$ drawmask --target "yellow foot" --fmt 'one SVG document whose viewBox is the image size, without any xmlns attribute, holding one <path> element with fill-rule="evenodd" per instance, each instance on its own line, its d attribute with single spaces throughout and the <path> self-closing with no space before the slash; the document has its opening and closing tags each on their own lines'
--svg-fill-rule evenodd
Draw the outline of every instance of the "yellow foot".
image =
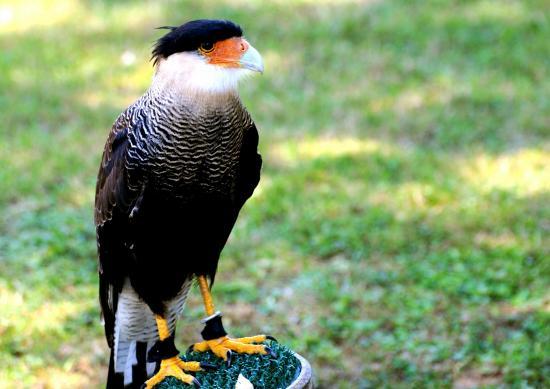
<svg viewBox="0 0 550 389">
<path fill-rule="evenodd" d="M 163 381 L 167 376 L 172 376 L 187 384 L 191 385 L 193 384 L 198 387 L 200 386 L 199 382 L 191 375 L 184 373 L 182 370 L 194 372 L 203 370 L 203 366 L 198 362 L 184 362 L 177 356 L 160 361 L 162 362 L 159 370 L 155 375 L 145 382 L 145 389 L 151 389 L 156 385 Z"/>
<path fill-rule="evenodd" d="M 209 350 L 222 359 L 227 362 L 228 366 L 230 365 L 232 352 L 240 353 L 269 355 L 275 358 L 278 356 L 268 346 L 255 344 L 263 342 L 268 339 L 275 340 L 273 337 L 266 335 L 258 335 L 256 336 L 237 338 L 233 339 L 226 336 L 211 340 L 204 341 L 193 344 L 189 349 L 198 352 L 205 352 Z"/>
</svg>

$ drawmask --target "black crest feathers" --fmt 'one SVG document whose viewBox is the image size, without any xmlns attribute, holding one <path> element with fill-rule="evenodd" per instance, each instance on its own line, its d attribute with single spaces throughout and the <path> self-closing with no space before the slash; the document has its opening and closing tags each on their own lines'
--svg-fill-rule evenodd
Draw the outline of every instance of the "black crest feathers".
<svg viewBox="0 0 550 389">
<path fill-rule="evenodd" d="M 234 37 L 238 37 L 242 36 L 242 30 L 240 26 L 228 20 L 213 20 L 203 19 L 188 22 L 178 27 L 174 27 L 168 26 L 158 27 L 158 29 L 166 29 L 171 30 L 158 40 L 154 46 L 152 53 L 152 59 L 155 65 L 162 59 L 178 52 L 191 51 L 197 50 L 202 43 L 210 42 L 212 43 Z"/>
</svg>

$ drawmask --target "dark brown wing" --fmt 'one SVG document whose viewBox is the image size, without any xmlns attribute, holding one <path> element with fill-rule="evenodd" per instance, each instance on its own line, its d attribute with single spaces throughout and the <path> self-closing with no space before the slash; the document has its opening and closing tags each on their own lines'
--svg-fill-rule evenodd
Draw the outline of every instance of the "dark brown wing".
<svg viewBox="0 0 550 389">
<path fill-rule="evenodd" d="M 105 322 L 105 331 L 108 343 L 112 346 L 115 316 L 118 300 L 118 295 L 121 291 L 126 273 L 127 258 L 130 253 L 127 244 L 126 236 L 129 231 L 129 215 L 140 193 L 129 189 L 125 164 L 128 147 L 128 133 L 131 122 L 126 111 L 117 120 L 113 126 L 106 143 L 97 179 L 94 220 L 95 220 L 99 263 L 99 295 L 102 312 Z"/>
<path fill-rule="evenodd" d="M 240 157 L 238 180 L 236 189 L 236 193 L 238 202 L 238 208 L 242 207 L 248 198 L 250 198 L 259 182 L 262 163 L 262 159 L 257 150 L 259 139 L 257 128 L 253 122 L 252 125 L 244 134 Z"/>
<path fill-rule="evenodd" d="M 126 178 L 125 163 L 126 153 L 128 149 L 128 131 L 131 124 L 129 119 L 126 113 L 123 113 L 114 124 L 106 142 L 98 175 L 96 187 L 95 209 L 94 218 L 96 227 L 101 225 L 110 220 L 116 207 L 127 206 L 131 203 Z"/>
<path fill-rule="evenodd" d="M 218 224 L 215 233 L 210 234 L 203 243 L 198 246 L 205 246 L 211 248 L 216 254 L 210 257 L 210 259 L 203 262 L 205 267 L 198 273 L 207 275 L 211 279 L 210 287 L 214 282 L 219 256 L 233 228 L 239 213 L 244 204 L 252 195 L 259 182 L 262 163 L 262 159 L 257 150 L 258 142 L 258 132 L 254 123 L 244 132 L 239 159 L 239 165 L 234 193 L 234 200 L 230 206 L 222 210 L 215 208 L 211 208 L 212 214 L 204 215 L 204 220 L 216 220 Z"/>
</svg>

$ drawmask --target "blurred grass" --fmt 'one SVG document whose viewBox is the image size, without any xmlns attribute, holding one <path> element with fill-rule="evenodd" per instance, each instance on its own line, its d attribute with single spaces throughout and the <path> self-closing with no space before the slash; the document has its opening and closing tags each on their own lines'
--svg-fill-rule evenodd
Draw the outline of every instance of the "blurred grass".
<svg viewBox="0 0 550 389">
<path fill-rule="evenodd" d="M 550 105 L 550 24 L 546 1 L 293 1 L 147 2 L 74 0 L 0 3 L 0 278 L 0 387 L 102 387 L 108 355 L 99 321 L 92 205 L 96 171 L 106 135 L 116 115 L 147 88 L 151 76 L 150 45 L 162 33 L 152 28 L 202 17 L 231 19 L 243 25 L 248 39 L 264 54 L 266 74 L 243 85 L 242 96 L 261 132 L 261 150 L 265 160 L 261 186 L 243 211 L 221 261 L 214 297 L 233 336 L 269 332 L 312 361 L 319 387 L 546 387 L 550 376 L 550 262 L 548 234 L 550 225 L 550 164 L 549 141 Z M 178 342 L 182 347 L 198 339 L 203 308 L 195 290 L 179 327 Z"/>
</svg>

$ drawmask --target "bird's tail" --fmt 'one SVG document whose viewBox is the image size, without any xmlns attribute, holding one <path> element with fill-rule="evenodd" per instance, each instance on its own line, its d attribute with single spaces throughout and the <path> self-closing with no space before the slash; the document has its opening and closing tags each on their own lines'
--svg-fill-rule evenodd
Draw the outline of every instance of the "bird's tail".
<svg viewBox="0 0 550 389">
<path fill-rule="evenodd" d="M 119 389 L 124 388 L 124 379 L 123 374 L 115 373 L 115 369 L 114 350 L 111 348 L 109 365 L 107 381 L 106 385 L 106 389 Z"/>
<path fill-rule="evenodd" d="M 154 363 L 147 363 L 147 353 L 149 348 L 150 348 L 147 342 L 132 342 L 127 349 L 125 357 L 126 361 L 123 372 L 118 372 L 115 368 L 115 360 L 114 349 L 111 349 L 109 368 L 106 389 L 138 388 L 141 388 L 143 384 L 154 371 L 155 365 Z"/>
</svg>

